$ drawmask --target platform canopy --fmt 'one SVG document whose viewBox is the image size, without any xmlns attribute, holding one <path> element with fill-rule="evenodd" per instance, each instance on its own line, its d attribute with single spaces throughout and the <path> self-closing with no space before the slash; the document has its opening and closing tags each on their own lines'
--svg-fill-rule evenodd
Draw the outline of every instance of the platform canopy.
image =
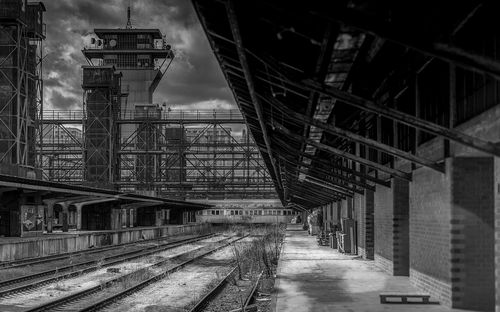
<svg viewBox="0 0 500 312">
<path fill-rule="evenodd" d="M 416 154 L 417 138 L 437 137 L 492 155 L 500 156 L 500 149 L 497 145 L 465 134 L 451 127 L 448 99 L 419 108 L 411 103 L 397 106 L 395 99 L 414 87 L 416 75 L 435 59 L 445 66 L 478 73 L 496 78 L 500 77 L 500 63 L 487 53 L 479 52 L 476 38 L 494 30 L 482 20 L 495 20 L 494 10 L 480 1 L 283 1 L 192 0 L 201 23 L 236 101 L 262 154 L 282 203 L 288 207 L 308 209 L 373 190 L 376 185 L 390 186 L 392 178 L 411 180 L 411 168 L 423 166 L 444 173 L 442 162 Z M 406 162 L 409 166 L 395 166 L 400 161 Z"/>
<path fill-rule="evenodd" d="M 159 205 L 166 205 L 172 208 L 181 207 L 187 209 L 199 210 L 213 207 L 207 204 L 175 200 L 159 197 L 147 196 L 136 194 L 124 193 L 119 191 L 76 185 L 66 184 L 40 180 L 24 178 L 6 175 L 0 175 L 0 192 L 17 191 L 21 191 L 35 193 L 39 193 L 45 198 L 58 198 L 58 201 L 77 201 L 81 200 L 89 203 L 119 200 L 121 202 L 127 202 L 131 203 L 138 202 Z"/>
</svg>

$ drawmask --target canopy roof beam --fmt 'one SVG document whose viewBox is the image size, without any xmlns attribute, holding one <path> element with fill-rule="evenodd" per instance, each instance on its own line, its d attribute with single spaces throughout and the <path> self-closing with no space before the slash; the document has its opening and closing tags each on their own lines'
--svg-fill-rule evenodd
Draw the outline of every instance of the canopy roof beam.
<svg viewBox="0 0 500 312">
<path fill-rule="evenodd" d="M 354 180 L 346 176 L 341 175 L 312 165 L 312 164 L 301 163 L 300 165 L 309 169 L 311 173 L 323 174 L 333 178 L 341 180 L 346 183 L 356 185 L 363 188 L 375 191 L 375 187 L 359 181 Z M 299 162 L 291 160 L 291 159 L 283 155 L 278 156 L 285 161 L 295 165 L 295 164 L 299 164 Z M 300 172 L 307 173 L 306 171 L 300 169 L 296 169 Z M 345 185 L 340 184 L 341 187 L 345 187 Z M 354 188 L 349 190 L 354 191 Z M 333 183 L 335 181 L 328 181 Z"/>
<path fill-rule="evenodd" d="M 391 155 L 435 170 L 444 174 L 444 166 L 435 162 L 423 158 L 382 143 L 377 141 L 357 134 L 352 132 L 301 114 L 286 108 L 283 104 L 276 100 L 272 102 L 286 115 L 296 120 L 308 125 L 312 125 L 316 127 L 324 130 L 329 133 L 367 146 L 384 152 Z"/>
<path fill-rule="evenodd" d="M 289 153 L 296 154 L 300 156 L 306 157 L 310 159 L 315 162 L 320 163 L 325 166 L 334 169 L 351 174 L 352 175 L 360 178 L 386 187 L 391 187 L 391 181 L 386 181 L 358 171 L 353 169 L 329 162 L 316 156 L 305 153 L 293 148 L 288 144 L 282 140 L 275 138 L 276 142 L 287 149 Z"/>
<path fill-rule="evenodd" d="M 301 136 L 295 134 L 280 124 L 274 123 L 274 126 L 276 130 L 286 135 L 299 142 L 306 141 L 306 143 L 315 147 L 319 149 L 351 160 L 389 174 L 392 176 L 400 178 L 411 182 L 411 174 L 395 169 L 387 167 L 378 163 L 369 160 L 361 157 L 322 143 L 315 142 L 314 140 L 308 139 Z"/>
<path fill-rule="evenodd" d="M 255 109 L 262 134 L 266 147 L 267 153 L 273 169 L 275 178 L 273 179 L 278 187 L 278 192 L 281 198 L 283 195 L 282 187 L 279 172 L 277 168 L 276 163 L 271 146 L 271 142 L 265 122 L 260 101 L 255 92 L 255 87 L 251 72 L 249 67 L 245 49 L 243 43 L 233 1 L 229 0 L 226 4 L 226 9 L 228 20 L 230 24 L 238 56 L 244 75 L 250 96 Z"/>
</svg>

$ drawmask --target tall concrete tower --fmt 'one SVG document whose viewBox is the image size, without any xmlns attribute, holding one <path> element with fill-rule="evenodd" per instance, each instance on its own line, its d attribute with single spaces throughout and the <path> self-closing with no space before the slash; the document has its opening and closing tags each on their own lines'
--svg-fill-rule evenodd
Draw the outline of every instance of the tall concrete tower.
<svg viewBox="0 0 500 312">
<path fill-rule="evenodd" d="M 153 104 L 153 94 L 172 60 L 174 55 L 159 29 L 143 29 L 133 28 L 130 19 L 130 8 L 127 8 L 127 23 L 125 28 L 111 29 L 94 29 L 96 37 L 92 39 L 90 46 L 85 48 L 82 52 L 92 66 L 114 66 L 117 71 L 121 72 L 121 86 L 122 96 L 118 117 L 119 146 L 134 152 L 128 153 L 122 150 L 118 155 L 121 159 L 117 163 L 118 180 L 116 184 L 120 186 L 120 181 L 129 181 L 134 180 L 134 185 L 128 183 L 126 187 L 119 187 L 125 191 L 137 191 L 148 194 L 153 195 L 155 188 L 152 182 L 159 172 L 158 168 L 161 148 L 161 127 L 150 120 L 160 114 L 160 108 L 157 104 Z"/>
</svg>

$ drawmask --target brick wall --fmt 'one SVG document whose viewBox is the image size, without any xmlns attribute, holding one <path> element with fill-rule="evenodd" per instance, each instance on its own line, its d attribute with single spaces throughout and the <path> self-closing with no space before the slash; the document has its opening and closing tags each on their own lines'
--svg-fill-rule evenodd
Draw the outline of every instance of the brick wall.
<svg viewBox="0 0 500 312">
<path fill-rule="evenodd" d="M 413 180 L 410 186 L 410 273 L 410 281 L 420 288 L 433 294 L 446 305 L 451 305 L 451 256 L 450 252 L 451 230 L 450 190 L 448 186 L 450 182 L 448 176 L 427 168 L 421 168 L 413 172 Z M 447 173 L 450 168 L 447 166 Z"/>
<path fill-rule="evenodd" d="M 457 157 L 450 160 L 452 164 L 450 173 L 451 177 L 451 198 L 452 202 L 451 231 L 451 242 L 452 306 L 458 308 L 492 311 L 495 304 L 494 247 L 494 192 L 493 157 Z"/>
</svg>

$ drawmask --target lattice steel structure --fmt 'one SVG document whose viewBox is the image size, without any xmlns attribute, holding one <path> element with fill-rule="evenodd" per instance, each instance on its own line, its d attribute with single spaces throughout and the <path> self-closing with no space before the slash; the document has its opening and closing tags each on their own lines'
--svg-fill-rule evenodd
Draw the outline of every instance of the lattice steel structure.
<svg viewBox="0 0 500 312">
<path fill-rule="evenodd" d="M 85 118 L 83 124 L 83 140 L 84 178 L 84 182 L 96 186 L 108 188 L 113 188 L 113 184 L 117 179 L 118 175 L 117 166 L 117 149 L 119 138 L 119 134 L 117 130 L 116 121 L 120 108 L 121 92 L 121 74 L 116 72 L 114 66 L 106 65 L 102 66 L 83 66 L 83 79 L 84 99 L 83 106 Z"/>
<path fill-rule="evenodd" d="M 116 125 L 116 133 L 123 133 L 120 128 L 133 126 L 137 130 L 124 137 L 120 137 L 116 153 L 117 177 L 113 184 L 117 189 L 127 192 L 133 192 L 138 189 L 152 191 L 159 195 L 181 199 L 204 199 L 277 198 L 272 182 L 261 157 L 260 152 L 249 134 L 242 117 L 239 111 L 172 111 L 142 112 L 122 110 L 115 121 Z M 80 184 L 84 181 L 84 165 L 81 160 L 84 153 L 83 144 L 86 132 L 81 139 L 76 130 L 87 123 L 88 113 L 72 111 L 44 111 L 45 130 L 44 135 L 44 160 L 44 171 L 48 179 L 61 182 Z M 144 160 L 143 171 L 137 170 L 136 164 L 138 159 Z M 54 141 L 52 132 L 60 137 Z M 48 159 L 58 160 L 49 163 Z"/>
<path fill-rule="evenodd" d="M 59 114 L 49 111 L 44 113 L 41 152 L 42 159 L 43 179 L 56 182 L 62 182 L 74 184 L 81 184 L 83 180 L 83 154 L 82 111 L 75 112 L 75 118 L 71 120 L 64 114 Z"/>
<path fill-rule="evenodd" d="M 36 177 L 39 171 L 35 170 L 39 165 L 41 158 L 37 158 L 36 143 L 40 141 L 42 126 L 39 120 L 43 100 L 42 77 L 42 43 L 45 38 L 45 26 L 43 19 L 44 6 L 42 2 L 30 3 L 19 0 L 1 0 L 0 5 L 0 171 L 9 175 Z"/>
</svg>

